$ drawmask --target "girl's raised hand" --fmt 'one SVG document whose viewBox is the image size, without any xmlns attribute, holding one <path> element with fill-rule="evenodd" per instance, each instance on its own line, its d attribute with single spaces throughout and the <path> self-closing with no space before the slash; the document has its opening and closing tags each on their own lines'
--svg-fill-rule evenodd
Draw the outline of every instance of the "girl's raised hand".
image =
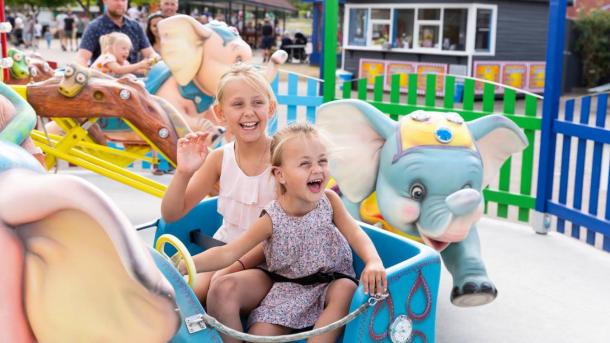
<svg viewBox="0 0 610 343">
<path fill-rule="evenodd" d="M 177 172 L 180 172 L 188 174 L 192 174 L 200 168 L 208 154 L 208 139 L 209 133 L 199 132 L 190 133 L 178 140 L 177 155 Z"/>
<path fill-rule="evenodd" d="M 374 261 L 366 264 L 364 269 L 361 274 L 360 281 L 363 286 L 365 294 L 377 295 L 381 295 L 387 293 L 387 277 L 385 269 L 381 261 Z"/>
</svg>

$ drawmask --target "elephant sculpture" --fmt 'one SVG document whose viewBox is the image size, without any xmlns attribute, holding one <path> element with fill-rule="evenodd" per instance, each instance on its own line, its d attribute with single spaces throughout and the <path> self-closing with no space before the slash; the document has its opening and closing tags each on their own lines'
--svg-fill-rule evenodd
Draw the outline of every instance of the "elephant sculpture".
<svg viewBox="0 0 610 343">
<path fill-rule="evenodd" d="M 221 22 L 213 21 L 208 24 L 203 25 L 191 17 L 184 15 L 176 15 L 158 22 L 158 27 L 161 38 L 161 55 L 164 61 L 158 63 L 151 69 L 145 82 L 147 90 L 151 93 L 166 99 L 181 113 L 185 115 L 187 123 L 195 132 L 206 125 L 205 120 L 218 124 L 210 109 L 215 97 L 219 80 L 222 75 L 229 70 L 232 64 L 241 62 L 248 63 L 252 58 L 252 51 L 249 45 L 241 39 L 236 30 Z M 272 56 L 264 76 L 271 82 L 278 71 L 278 66 L 287 60 L 287 53 L 279 50 Z"/>
<path fill-rule="evenodd" d="M 26 152 L 13 142 L 0 141 L 0 260 L 0 342 L 168 342 L 180 328 L 180 317 L 175 300 L 175 291 L 155 264 L 151 255 L 125 216 L 107 198 L 102 192 L 75 176 L 44 174 L 39 164 Z"/>
<path fill-rule="evenodd" d="M 440 252 L 443 260 L 453 279 L 451 302 L 457 306 L 478 306 L 494 301 L 498 291 L 487 274 L 481 255 L 476 223 L 482 215 L 484 203 L 482 191 L 498 173 L 500 167 L 509 156 L 522 150 L 527 146 L 527 140 L 522 131 L 511 121 L 500 115 L 489 115 L 467 123 L 456 113 L 415 111 L 395 122 L 368 103 L 358 100 L 339 100 L 322 105 L 317 111 L 317 125 L 328 134 L 331 144 L 329 159 L 330 170 L 338 185 L 344 201 L 354 218 L 360 219 L 360 205 L 373 193 L 382 219 L 398 230 L 410 236 L 420 237 L 423 242 Z"/>
</svg>

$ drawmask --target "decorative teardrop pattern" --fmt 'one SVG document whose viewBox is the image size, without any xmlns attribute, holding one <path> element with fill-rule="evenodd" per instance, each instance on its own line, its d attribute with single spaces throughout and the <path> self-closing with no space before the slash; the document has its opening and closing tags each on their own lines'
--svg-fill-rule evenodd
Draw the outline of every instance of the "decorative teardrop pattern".
<svg viewBox="0 0 610 343">
<path fill-rule="evenodd" d="M 432 305 L 432 298 L 429 287 L 420 269 L 418 275 L 416 281 L 411 290 L 407 299 L 406 309 L 408 314 L 409 318 L 420 321 L 424 319 L 429 315 Z M 424 311 L 418 314 L 411 309 L 412 299 L 419 287 L 423 290 L 426 302 Z"/>
<path fill-rule="evenodd" d="M 417 274 L 417 278 L 410 291 L 406 303 L 406 309 L 409 319 L 420 321 L 428 317 L 431 311 L 432 305 L 432 296 L 428 285 L 420 268 Z M 381 341 L 388 338 L 389 327 L 395 319 L 394 307 L 392 297 L 390 294 L 385 301 L 377 302 L 373 310 L 369 323 L 369 337 L 375 341 Z M 384 303 L 387 305 L 389 317 L 388 329 L 379 334 L 374 331 L 374 322 L 377 315 L 381 309 Z M 424 293 L 425 301 L 425 309 L 420 313 L 415 313 L 412 309 L 412 301 L 415 294 L 419 289 Z M 422 343 L 427 343 L 427 337 L 422 331 L 414 330 L 412 334 L 412 338 L 419 337 Z"/>
<path fill-rule="evenodd" d="M 380 341 L 385 339 L 388 335 L 389 327 L 394 319 L 394 309 L 392 297 L 390 294 L 384 301 L 379 301 L 375 306 L 371 318 L 369 322 L 369 336 L 375 341 Z M 374 320 L 377 314 L 385 302 L 387 306 L 389 314 L 388 328 L 380 334 L 375 333 L 374 326 Z"/>
</svg>

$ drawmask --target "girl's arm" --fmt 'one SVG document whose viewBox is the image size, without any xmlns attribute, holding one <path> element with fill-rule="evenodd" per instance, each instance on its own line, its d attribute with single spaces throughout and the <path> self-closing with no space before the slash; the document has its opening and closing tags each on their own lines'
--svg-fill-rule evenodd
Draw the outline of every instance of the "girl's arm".
<svg viewBox="0 0 610 343">
<path fill-rule="evenodd" d="M 143 60 L 137 63 L 125 65 L 121 65 L 116 62 L 110 62 L 106 64 L 106 66 L 112 73 L 117 74 L 123 74 L 132 73 L 142 69 L 142 68 L 146 69 L 149 64 L 150 64 L 148 60 Z"/>
<path fill-rule="evenodd" d="M 347 240 L 350 245 L 366 265 L 360 277 L 364 289 L 364 293 L 379 294 L 387 292 L 387 279 L 385 269 L 373 243 L 347 211 L 340 198 L 334 191 L 326 190 L 325 193 L 330 201 L 333 211 L 333 221 L 339 230 Z"/>
<path fill-rule="evenodd" d="M 251 250 L 228 267 L 224 269 L 215 272 L 211 279 L 213 283 L 217 278 L 218 278 L 228 274 L 238 272 L 255 267 L 264 262 L 265 260 L 264 252 L 263 247 L 263 243 L 259 243 L 255 248 Z M 184 266 L 184 270 L 186 269 Z"/>
<path fill-rule="evenodd" d="M 241 235 L 235 240 L 226 245 L 209 249 L 193 257 L 195 266 L 198 273 L 218 270 L 229 266 L 260 243 L 271 236 L 272 232 L 272 223 L 269 215 L 264 215 L 256 220 L 248 230 Z"/>
<path fill-rule="evenodd" d="M 214 184 L 219 180 L 223 154 L 222 149 L 218 149 L 208 154 L 202 165 L 193 173 L 189 172 L 190 167 L 185 172 L 179 165 L 174 175 L 162 200 L 161 207 L 161 213 L 164 220 L 168 222 L 176 221 L 181 218 L 206 196 L 210 193 Z M 192 162 L 194 158 L 190 157 L 184 163 Z M 207 145 L 203 148 L 207 149 Z"/>
</svg>

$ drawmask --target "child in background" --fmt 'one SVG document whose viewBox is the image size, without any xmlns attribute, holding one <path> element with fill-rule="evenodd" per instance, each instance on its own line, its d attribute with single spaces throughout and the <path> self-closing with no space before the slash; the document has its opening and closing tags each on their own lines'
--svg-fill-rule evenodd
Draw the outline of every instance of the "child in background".
<svg viewBox="0 0 610 343">
<path fill-rule="evenodd" d="M 155 61 L 152 59 L 147 59 L 131 65 L 127 60 L 132 46 L 131 40 L 126 34 L 118 32 L 113 32 L 100 37 L 100 45 L 102 53 L 92 64 L 91 68 L 95 69 L 115 77 L 120 77 L 129 73 L 136 73 L 145 74 Z"/>
<path fill-rule="evenodd" d="M 267 121 L 274 115 L 276 106 L 275 96 L 267 80 L 250 65 L 237 64 L 219 80 L 216 102 L 213 106 L 214 113 L 222 124 L 233 133 L 235 140 L 209 153 L 208 148 L 210 141 L 209 133 L 190 133 L 178 141 L 177 160 L 176 170 L 161 205 L 162 218 L 169 222 L 176 221 L 186 214 L 207 195 L 212 191 L 215 184 L 219 182 L 218 212 L 223 215 L 223 224 L 213 237 L 224 242 L 229 242 L 240 236 L 258 217 L 265 206 L 276 197 L 275 184 L 271 172 L 269 152 L 270 138 L 266 133 Z M 246 278 L 252 277 L 247 283 L 256 284 L 249 291 L 255 293 L 258 286 L 259 300 L 267 293 L 272 281 L 259 269 L 245 272 Z M 214 278 L 224 274 L 244 270 L 248 266 L 254 267 L 264 260 L 261 247 L 251 257 L 247 256 L 220 272 L 215 273 Z M 213 273 L 198 275 L 194 289 L 195 293 L 202 302 L 207 293 Z"/>
<path fill-rule="evenodd" d="M 324 189 L 329 177 L 327 152 L 319 133 L 310 124 L 296 124 L 279 131 L 273 138 L 271 145 L 271 156 L 272 172 L 280 191 L 277 199 L 266 206 L 260 217 L 241 236 L 224 246 L 212 248 L 195 256 L 194 260 L 197 271 L 212 271 L 228 266 L 262 241 L 269 275 L 275 282 L 266 297 L 250 315 L 250 333 L 261 335 L 281 335 L 312 326 L 318 328 L 334 322 L 347 314 L 353 294 L 357 287 L 350 245 L 365 263 L 361 278 L 365 293 L 380 294 L 387 292 L 387 282 L 385 270 L 372 242 L 351 217 L 336 193 Z M 334 342 L 341 333 L 340 329 L 310 339 L 309 342 Z M 184 272 L 184 264 L 179 267 Z"/>
<path fill-rule="evenodd" d="M 50 49 L 51 49 L 51 45 L 53 36 L 53 34 L 50 29 L 49 25 L 44 25 L 43 28 L 43 35 L 45 40 L 47 44 L 47 48 Z"/>
</svg>

